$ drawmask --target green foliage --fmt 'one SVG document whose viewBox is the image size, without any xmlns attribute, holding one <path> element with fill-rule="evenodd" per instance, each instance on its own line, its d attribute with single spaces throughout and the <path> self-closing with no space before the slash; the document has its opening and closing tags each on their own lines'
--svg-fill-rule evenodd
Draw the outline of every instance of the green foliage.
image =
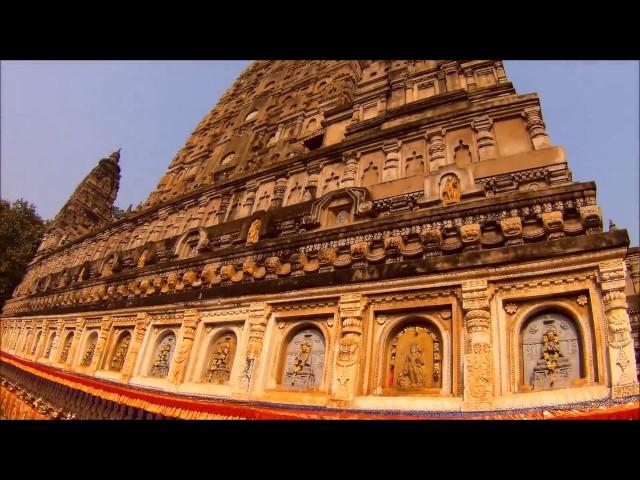
<svg viewBox="0 0 640 480">
<path fill-rule="evenodd" d="M 44 231 L 44 223 L 35 210 L 35 206 L 22 199 L 18 199 L 11 204 L 7 201 L 0 199 L 0 309 L 5 301 L 10 298 L 14 288 L 19 284 L 25 272 L 28 263 L 34 255 L 41 241 Z"/>
</svg>

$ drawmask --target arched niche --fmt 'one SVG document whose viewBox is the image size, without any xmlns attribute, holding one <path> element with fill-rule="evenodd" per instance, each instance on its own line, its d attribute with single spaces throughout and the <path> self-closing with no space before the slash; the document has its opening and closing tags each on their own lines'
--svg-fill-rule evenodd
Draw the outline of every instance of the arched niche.
<svg viewBox="0 0 640 480">
<path fill-rule="evenodd" d="M 442 340 L 437 328 L 428 322 L 414 320 L 402 323 L 393 330 L 388 339 L 385 352 L 386 362 L 383 389 L 391 392 L 408 394 L 439 391 L 442 385 Z"/>
<path fill-rule="evenodd" d="M 529 316 L 521 325 L 519 336 L 519 352 L 521 360 L 519 364 L 519 374 L 520 384 L 525 386 L 525 389 L 544 390 L 570 387 L 585 376 L 583 345 L 579 325 L 571 316 L 557 309 L 545 309 Z"/>
<path fill-rule="evenodd" d="M 64 363 L 67 361 L 69 352 L 73 340 L 74 334 L 73 330 L 66 335 L 58 361 L 60 363 Z"/>
<path fill-rule="evenodd" d="M 24 342 L 22 344 L 20 350 L 23 353 L 27 353 L 31 342 L 33 333 L 31 329 L 28 329 L 26 333 Z"/>
<path fill-rule="evenodd" d="M 203 250 L 207 248 L 209 241 L 207 232 L 202 228 L 197 228 L 192 230 L 185 232 L 176 243 L 175 249 L 175 253 L 179 259 L 191 258 L 198 255 Z"/>
<path fill-rule="evenodd" d="M 106 368 L 112 371 L 118 372 L 122 370 L 131 341 L 132 336 L 130 330 L 124 330 L 118 334 L 112 350 L 109 356 L 108 356 Z"/>
<path fill-rule="evenodd" d="M 57 334 L 54 330 L 49 337 L 45 351 L 44 356 L 44 358 L 49 359 L 55 343 L 57 335 Z"/>
<path fill-rule="evenodd" d="M 229 383 L 237 349 L 237 338 L 235 333 L 230 330 L 224 330 L 213 337 L 209 343 L 206 356 L 206 362 L 201 381 L 203 382 L 221 385 Z"/>
<path fill-rule="evenodd" d="M 98 331 L 91 331 L 88 335 L 82 350 L 82 356 L 80 360 L 80 366 L 84 367 L 88 367 L 92 364 L 94 354 L 98 339 Z"/>
<path fill-rule="evenodd" d="M 173 331 L 168 330 L 159 334 L 157 341 L 148 375 L 153 377 L 164 378 L 168 376 L 176 344 L 176 337 Z"/>
<path fill-rule="evenodd" d="M 278 372 L 278 380 L 280 388 L 304 391 L 316 391 L 322 389 L 323 377 L 325 367 L 326 345 L 325 337 L 319 328 L 309 325 L 302 325 L 290 332 L 285 339 L 282 350 Z"/>
<path fill-rule="evenodd" d="M 42 336 L 42 330 L 38 330 L 31 348 L 30 354 L 33 355 L 35 354 L 39 343 Z"/>
<path fill-rule="evenodd" d="M 102 263 L 100 267 L 100 277 L 107 277 L 112 275 L 120 271 L 121 267 L 121 262 L 119 254 L 117 252 L 113 252 L 106 256 Z"/>
<path fill-rule="evenodd" d="M 380 334 L 377 351 L 381 353 L 376 356 L 376 374 L 373 385 L 375 394 L 388 395 L 445 395 L 451 393 L 451 338 L 449 332 L 442 323 L 429 314 L 400 314 L 389 320 Z"/>
</svg>

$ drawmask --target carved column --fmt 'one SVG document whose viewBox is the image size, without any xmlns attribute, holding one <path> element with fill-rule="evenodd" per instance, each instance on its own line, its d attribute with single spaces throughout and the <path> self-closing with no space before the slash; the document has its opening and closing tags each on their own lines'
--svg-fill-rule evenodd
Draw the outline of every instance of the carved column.
<svg viewBox="0 0 640 480">
<path fill-rule="evenodd" d="M 430 161 L 429 172 L 433 172 L 446 164 L 445 140 L 444 136 L 445 134 L 445 130 L 441 128 L 427 131 L 426 138 L 429 143 L 428 152 L 430 156 Z"/>
<path fill-rule="evenodd" d="M 252 303 L 249 308 L 249 337 L 245 362 L 240 380 L 241 388 L 246 391 L 250 390 L 252 378 L 258 367 L 263 345 L 263 341 L 267 323 L 268 316 L 270 316 L 271 308 L 267 303 Z"/>
<path fill-rule="evenodd" d="M 341 295 L 338 307 L 341 325 L 341 335 L 338 347 L 338 352 L 335 371 L 333 376 L 332 395 L 332 402 L 343 405 L 355 397 L 360 363 L 362 344 L 363 322 L 363 312 L 366 305 L 366 298 L 359 293 Z"/>
<path fill-rule="evenodd" d="M 229 193 L 227 193 L 222 196 L 220 206 L 218 211 L 216 214 L 217 220 L 217 224 L 223 223 L 230 203 L 231 197 Z"/>
<path fill-rule="evenodd" d="M 490 410 L 493 394 L 493 378 L 491 336 L 490 328 L 491 320 L 487 291 L 487 280 L 470 280 L 462 283 L 462 306 L 465 313 L 464 322 L 466 336 L 464 348 L 464 410 Z"/>
<path fill-rule="evenodd" d="M 321 169 L 320 165 L 308 165 L 308 177 L 307 184 L 304 191 L 302 201 L 308 201 L 316 198 L 317 186 L 318 186 L 319 176 Z"/>
<path fill-rule="evenodd" d="M 486 115 L 474 119 L 472 123 L 472 127 L 477 133 L 476 140 L 477 138 L 479 161 L 495 158 L 497 153 L 496 150 L 496 142 L 492 130 L 493 121 Z"/>
<path fill-rule="evenodd" d="M 124 382 L 128 382 L 132 376 L 139 352 L 141 348 L 150 320 L 149 314 L 144 313 L 138 313 L 135 328 L 132 337 L 132 341 L 127 354 L 126 359 L 121 372 L 122 378 Z"/>
<path fill-rule="evenodd" d="M 181 383 L 184 379 L 189 356 L 195 335 L 196 329 L 201 318 L 200 311 L 193 309 L 185 310 L 181 331 L 181 340 L 174 359 L 174 365 L 171 373 L 170 382 L 176 384 Z"/>
<path fill-rule="evenodd" d="M 636 377 L 636 366 L 633 340 L 630 333 L 631 329 L 630 321 L 627 311 L 628 307 L 624 291 L 625 285 L 626 266 L 622 259 L 599 263 L 599 279 L 601 289 L 604 295 L 603 299 L 608 329 L 608 347 L 612 393 L 613 398 L 638 394 L 639 389 Z"/>
<path fill-rule="evenodd" d="M 406 91 L 406 77 L 400 76 L 395 78 L 391 79 L 391 92 L 390 107 L 398 107 L 407 104 Z M 414 99 L 408 100 L 410 101 Z"/>
<path fill-rule="evenodd" d="M 256 196 L 259 185 L 255 182 L 248 182 L 246 186 L 246 194 L 243 207 L 245 215 L 251 215 L 255 201 Z"/>
<path fill-rule="evenodd" d="M 524 115 L 526 119 L 526 126 L 533 144 L 534 150 L 545 148 L 550 146 L 550 140 L 546 131 L 546 127 L 542 119 L 540 107 L 532 107 L 524 109 Z"/>
<path fill-rule="evenodd" d="M 44 348 L 46 348 L 47 338 L 49 333 L 50 325 L 50 321 L 46 320 L 43 323 L 41 337 L 35 349 L 34 358 L 36 362 L 42 353 Z"/>
<path fill-rule="evenodd" d="M 356 178 L 358 170 L 358 157 L 357 152 L 348 152 L 344 154 L 343 160 L 345 164 L 344 170 L 340 185 L 341 188 L 350 187 L 356 186 Z"/>
<path fill-rule="evenodd" d="M 101 359 L 105 346 L 107 338 L 113 323 L 112 317 L 107 315 L 103 317 L 101 322 L 101 326 L 92 361 L 89 371 L 92 373 L 98 369 L 100 365 Z"/>
<path fill-rule="evenodd" d="M 383 170 L 382 180 L 385 181 L 393 180 L 400 177 L 400 154 L 401 142 L 395 141 L 384 145 L 383 150 L 385 154 L 385 160 Z"/>
<path fill-rule="evenodd" d="M 67 358 L 64 365 L 64 368 L 70 368 L 73 362 L 76 352 L 78 348 L 84 327 L 86 322 L 84 318 L 80 317 L 76 320 L 76 324 L 74 334 Z"/>
<path fill-rule="evenodd" d="M 496 61 L 494 64 L 496 72 L 498 83 L 507 83 L 508 79 L 506 75 L 502 61 Z"/>
<path fill-rule="evenodd" d="M 286 177 L 281 177 L 276 180 L 273 192 L 273 196 L 271 199 L 271 208 L 278 208 L 282 206 L 285 192 L 286 190 L 288 178 Z"/>
</svg>

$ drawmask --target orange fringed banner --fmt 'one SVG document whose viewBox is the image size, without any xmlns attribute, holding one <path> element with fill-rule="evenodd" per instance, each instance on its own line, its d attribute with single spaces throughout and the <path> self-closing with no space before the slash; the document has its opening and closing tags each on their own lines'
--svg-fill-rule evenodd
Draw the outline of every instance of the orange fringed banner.
<svg viewBox="0 0 640 480">
<path fill-rule="evenodd" d="M 141 409 L 168 417 L 189 420 L 214 420 L 219 419 L 238 420 L 242 419 L 265 420 L 345 420 L 349 419 L 358 420 L 391 419 L 401 420 L 416 419 L 448 420 L 457 419 L 509 419 L 577 419 L 612 420 L 616 419 L 633 420 L 640 420 L 640 405 L 637 398 L 624 404 L 573 410 L 551 409 L 542 411 L 536 410 L 506 414 L 497 413 L 484 416 L 462 416 L 453 414 L 440 416 L 412 415 L 387 414 L 383 412 L 344 412 L 310 408 L 304 409 L 293 407 L 269 407 L 232 400 L 228 401 L 198 399 L 176 394 L 167 394 L 124 385 L 119 385 L 93 378 L 67 372 L 2 353 L 0 359 L 23 370 L 46 379 L 119 404 Z"/>
</svg>

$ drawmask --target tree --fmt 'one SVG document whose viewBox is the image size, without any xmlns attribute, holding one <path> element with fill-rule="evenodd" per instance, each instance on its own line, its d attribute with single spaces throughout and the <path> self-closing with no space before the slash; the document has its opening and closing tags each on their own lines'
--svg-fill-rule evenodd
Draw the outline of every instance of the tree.
<svg viewBox="0 0 640 480">
<path fill-rule="evenodd" d="M 25 272 L 28 263 L 34 255 L 41 241 L 44 231 L 44 222 L 35 210 L 35 206 L 22 199 L 18 199 L 11 204 L 7 201 L 0 199 L 0 309 L 4 305 L 5 301 L 10 298 L 14 288 L 19 284 Z"/>
</svg>

